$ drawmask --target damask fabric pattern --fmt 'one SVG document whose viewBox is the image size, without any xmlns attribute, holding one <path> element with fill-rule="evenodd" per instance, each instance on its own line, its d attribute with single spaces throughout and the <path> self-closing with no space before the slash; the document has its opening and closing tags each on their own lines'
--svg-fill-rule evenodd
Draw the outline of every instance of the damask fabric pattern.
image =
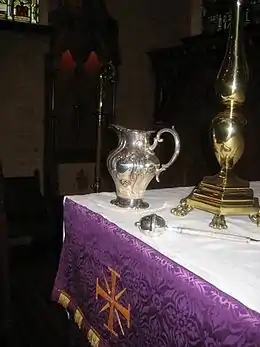
<svg viewBox="0 0 260 347">
<path fill-rule="evenodd" d="M 194 346 L 219 347 L 228 346 L 255 347 L 260 346 L 260 314 L 247 308 L 239 302 L 153 249 L 139 240 L 130 235 L 98 214 L 66 198 L 64 209 L 64 222 L 66 233 L 53 293 L 53 299 L 57 300 L 61 291 L 68 293 L 72 303 L 68 310 L 78 307 L 84 313 L 85 327 L 93 327 L 98 333 L 102 340 L 99 346 L 135 346 L 182 347 Z M 101 296 L 96 297 L 97 284 L 109 293 L 106 285 L 111 283 L 111 268 L 119 274 L 116 283 L 116 294 L 125 289 L 118 302 L 126 309 L 130 303 L 130 324 L 128 329 L 126 318 L 119 312 L 121 328 L 115 314 L 113 318 L 115 335 L 108 330 L 109 307 L 100 313 L 107 301 Z"/>
</svg>

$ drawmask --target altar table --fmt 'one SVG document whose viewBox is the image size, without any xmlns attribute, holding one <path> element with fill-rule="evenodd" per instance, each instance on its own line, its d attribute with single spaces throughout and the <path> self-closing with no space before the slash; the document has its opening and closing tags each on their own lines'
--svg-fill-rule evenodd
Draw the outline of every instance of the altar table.
<svg viewBox="0 0 260 347">
<path fill-rule="evenodd" d="M 190 192 L 191 188 L 173 188 L 146 191 L 145 200 L 151 205 L 147 210 L 139 211 L 123 210 L 108 203 L 115 194 L 105 193 L 66 197 L 64 201 L 64 241 L 58 270 L 52 295 L 54 300 L 60 303 L 70 314 L 92 346 L 175 347 L 201 346 L 212 347 L 236 346 L 247 347 L 260 346 L 260 243 L 249 243 L 189 235 L 178 234 L 172 227 L 194 228 L 198 230 L 211 230 L 208 226 L 212 216 L 201 211 L 193 211 L 184 218 L 173 216 L 169 210 Z M 162 236 L 153 240 L 140 233 L 134 224 L 141 216 L 155 212 L 167 220 L 168 228 Z M 228 232 L 260 239 L 260 230 L 245 217 L 227 217 Z M 260 196 L 260 183 L 256 182 L 252 184 L 256 195 Z"/>
</svg>

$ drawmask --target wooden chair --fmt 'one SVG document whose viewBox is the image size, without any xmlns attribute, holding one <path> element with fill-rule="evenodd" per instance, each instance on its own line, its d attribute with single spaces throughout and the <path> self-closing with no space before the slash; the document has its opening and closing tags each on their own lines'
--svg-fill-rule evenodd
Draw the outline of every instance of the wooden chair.
<svg viewBox="0 0 260 347">
<path fill-rule="evenodd" d="M 51 242 L 52 237 L 54 232 L 51 217 L 49 213 L 47 204 L 40 190 L 40 179 L 37 171 L 36 170 L 33 176 L 23 177 L 9 177 L 5 178 L 4 203 L 6 216 L 9 227 L 9 243 L 12 246 L 29 246 L 35 243 L 41 243 L 45 244 Z"/>
</svg>

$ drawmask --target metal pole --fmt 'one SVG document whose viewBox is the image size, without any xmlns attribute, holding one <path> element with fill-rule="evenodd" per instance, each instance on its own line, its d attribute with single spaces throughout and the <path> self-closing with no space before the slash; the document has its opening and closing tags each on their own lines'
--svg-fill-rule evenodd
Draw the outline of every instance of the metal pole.
<svg viewBox="0 0 260 347">
<path fill-rule="evenodd" d="M 103 113 L 103 103 L 104 83 L 104 79 L 103 72 L 100 73 L 99 82 L 100 83 L 99 90 L 99 100 L 98 111 L 97 132 L 97 142 L 96 153 L 95 174 L 94 190 L 96 193 L 100 192 L 101 170 L 101 161 L 102 141 L 102 133 Z"/>
<path fill-rule="evenodd" d="M 112 62 L 110 60 L 107 65 L 103 66 L 99 77 L 99 99 L 98 108 L 97 131 L 97 144 L 96 151 L 95 174 L 95 181 L 92 187 L 96 193 L 100 192 L 101 175 L 102 145 L 103 120 L 104 112 L 103 113 L 104 105 L 104 92 L 105 82 L 109 82 L 113 84 L 112 97 L 112 116 L 114 119 L 115 111 L 115 96 L 116 92 L 115 87 L 115 74 L 116 76 L 115 68 Z"/>
</svg>

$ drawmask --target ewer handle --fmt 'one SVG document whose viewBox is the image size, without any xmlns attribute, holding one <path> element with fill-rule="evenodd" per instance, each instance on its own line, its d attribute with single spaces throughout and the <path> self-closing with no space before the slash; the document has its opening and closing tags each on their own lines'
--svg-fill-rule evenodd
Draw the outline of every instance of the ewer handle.
<svg viewBox="0 0 260 347">
<path fill-rule="evenodd" d="M 161 137 L 162 134 L 167 133 L 171 134 L 174 140 L 175 145 L 175 149 L 173 154 L 171 158 L 168 163 L 164 164 L 161 165 L 156 171 L 155 177 L 157 182 L 159 182 L 159 177 L 162 172 L 166 170 L 174 163 L 178 156 L 180 152 L 180 138 L 173 125 L 172 128 L 165 128 L 160 130 L 156 135 L 153 143 L 150 147 L 150 151 L 154 151 L 158 144 L 159 143 L 163 142 L 163 140 Z"/>
</svg>

